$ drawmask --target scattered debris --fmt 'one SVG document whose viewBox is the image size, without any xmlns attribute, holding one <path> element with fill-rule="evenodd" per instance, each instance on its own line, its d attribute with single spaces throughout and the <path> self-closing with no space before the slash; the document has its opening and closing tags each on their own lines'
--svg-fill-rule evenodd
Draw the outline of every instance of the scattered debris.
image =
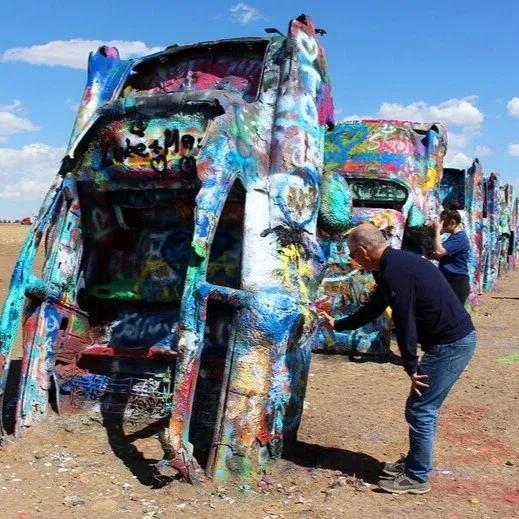
<svg viewBox="0 0 519 519">
<path fill-rule="evenodd" d="M 63 504 L 70 507 L 77 507 L 85 505 L 85 502 L 80 496 L 74 495 L 70 496 L 66 496 L 63 501 Z"/>
</svg>

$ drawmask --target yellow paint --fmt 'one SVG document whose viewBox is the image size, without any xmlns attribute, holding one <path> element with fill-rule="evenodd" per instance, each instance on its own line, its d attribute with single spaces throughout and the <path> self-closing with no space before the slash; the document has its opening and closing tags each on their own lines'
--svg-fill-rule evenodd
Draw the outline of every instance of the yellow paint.
<svg viewBox="0 0 519 519">
<path fill-rule="evenodd" d="M 310 291 L 309 283 L 314 277 L 312 266 L 310 262 L 303 259 L 297 245 L 290 245 L 280 250 L 280 256 L 282 260 L 282 266 L 281 277 L 284 286 L 288 289 L 292 290 L 297 286 L 300 296 L 300 309 L 304 319 L 304 325 L 305 329 L 310 326 L 314 318 L 309 306 L 311 299 L 314 295 Z"/>
<path fill-rule="evenodd" d="M 439 183 L 439 172 L 434 166 L 430 166 L 427 170 L 426 178 L 422 186 L 423 191 L 428 191 L 433 189 L 437 187 Z"/>
<path fill-rule="evenodd" d="M 173 281 L 162 287 L 160 293 L 155 296 L 154 300 L 159 302 L 162 301 L 166 302 L 171 300 L 172 297 L 180 297 L 181 294 L 177 293 L 177 283 L 173 282 L 176 280 L 177 275 L 171 267 L 162 259 L 147 259 L 144 264 L 143 269 L 138 281 L 136 283 L 134 289 L 138 294 L 145 286 L 149 284 L 150 279 L 159 280 L 168 280 Z"/>
</svg>

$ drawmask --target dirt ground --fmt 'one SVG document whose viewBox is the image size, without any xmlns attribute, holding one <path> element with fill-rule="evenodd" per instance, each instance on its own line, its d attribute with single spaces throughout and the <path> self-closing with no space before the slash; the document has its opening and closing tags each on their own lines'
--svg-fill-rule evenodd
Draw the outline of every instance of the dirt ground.
<svg viewBox="0 0 519 519">
<path fill-rule="evenodd" d="M 421 496 L 394 496 L 376 491 L 374 484 L 380 461 L 397 459 L 406 449 L 407 430 L 403 415 L 404 402 L 409 388 L 408 377 L 397 363 L 350 362 L 346 357 L 314 355 L 304 416 L 296 448 L 275 465 L 258 486 L 206 483 L 196 487 L 175 480 L 163 486 L 153 477 L 150 464 L 162 457 L 157 442 L 152 438 L 136 441 L 135 455 L 123 462 L 114 455 L 107 441 L 106 432 L 94 416 L 70 417 L 49 416 L 45 423 L 33 428 L 20 440 L 5 445 L 0 454 L 0 517 L 8 519 L 97 517 L 102 518 L 286 518 L 442 518 L 446 519 L 519 518 L 519 270 L 500 279 L 497 291 L 483 296 L 474 316 L 479 336 L 476 356 L 443 407 L 437 438 L 435 468 L 431 493 Z M 5 298 L 13 265 L 27 229 L 22 225 L 0 225 L 0 301 Z"/>
</svg>

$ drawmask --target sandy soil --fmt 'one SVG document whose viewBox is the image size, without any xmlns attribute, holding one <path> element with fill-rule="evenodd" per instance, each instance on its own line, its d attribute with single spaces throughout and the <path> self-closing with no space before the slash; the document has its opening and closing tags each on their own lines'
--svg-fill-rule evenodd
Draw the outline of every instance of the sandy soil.
<svg viewBox="0 0 519 519">
<path fill-rule="evenodd" d="M 123 462 L 114 455 L 108 444 L 105 431 L 93 417 L 59 417 L 54 415 L 0 452 L 0 516 L 7 519 L 75 517 L 126 518 L 216 517 L 229 518 L 381 518 L 510 519 L 519 516 L 519 272 L 513 272 L 500 280 L 496 293 L 484 295 L 474 316 L 479 335 L 479 346 L 475 358 L 452 392 L 443 409 L 437 438 L 436 467 L 432 481 L 433 490 L 425 496 L 394 496 L 376 491 L 375 480 L 380 461 L 396 459 L 406 448 L 406 425 L 402 414 L 409 383 L 403 369 L 394 363 L 351 362 L 340 356 L 314 356 L 304 417 L 296 449 L 279 462 L 257 487 L 207 484 L 196 487 L 177 481 L 162 486 L 152 475 L 150 464 L 162 456 L 154 439 L 136 440 L 136 451 Z M 27 228 L 20 225 L 0 225 L 0 301 L 5 297 L 12 268 Z"/>
</svg>

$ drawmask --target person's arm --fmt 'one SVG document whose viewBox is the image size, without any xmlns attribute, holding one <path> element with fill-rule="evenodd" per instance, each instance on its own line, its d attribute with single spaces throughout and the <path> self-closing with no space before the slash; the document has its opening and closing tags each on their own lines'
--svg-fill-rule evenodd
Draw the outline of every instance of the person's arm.
<svg viewBox="0 0 519 519">
<path fill-rule="evenodd" d="M 392 295 L 391 305 L 393 322 L 395 327 L 398 347 L 401 355 L 405 371 L 412 377 L 417 371 L 418 362 L 417 347 L 417 336 L 415 306 L 415 296 L 414 283 L 412 274 L 408 273 L 407 275 L 402 275 L 395 278 L 394 286 L 390 287 Z"/>
<path fill-rule="evenodd" d="M 369 301 L 361 307 L 354 313 L 347 317 L 334 320 L 334 328 L 336 331 L 353 330 L 361 327 L 372 321 L 384 312 L 384 310 L 388 307 L 388 303 L 379 286 L 377 287 L 371 296 Z"/>
<path fill-rule="evenodd" d="M 448 253 L 443 244 L 441 238 L 442 223 L 438 219 L 434 221 L 434 251 L 433 253 L 435 258 L 440 258 L 447 255 Z"/>
</svg>

